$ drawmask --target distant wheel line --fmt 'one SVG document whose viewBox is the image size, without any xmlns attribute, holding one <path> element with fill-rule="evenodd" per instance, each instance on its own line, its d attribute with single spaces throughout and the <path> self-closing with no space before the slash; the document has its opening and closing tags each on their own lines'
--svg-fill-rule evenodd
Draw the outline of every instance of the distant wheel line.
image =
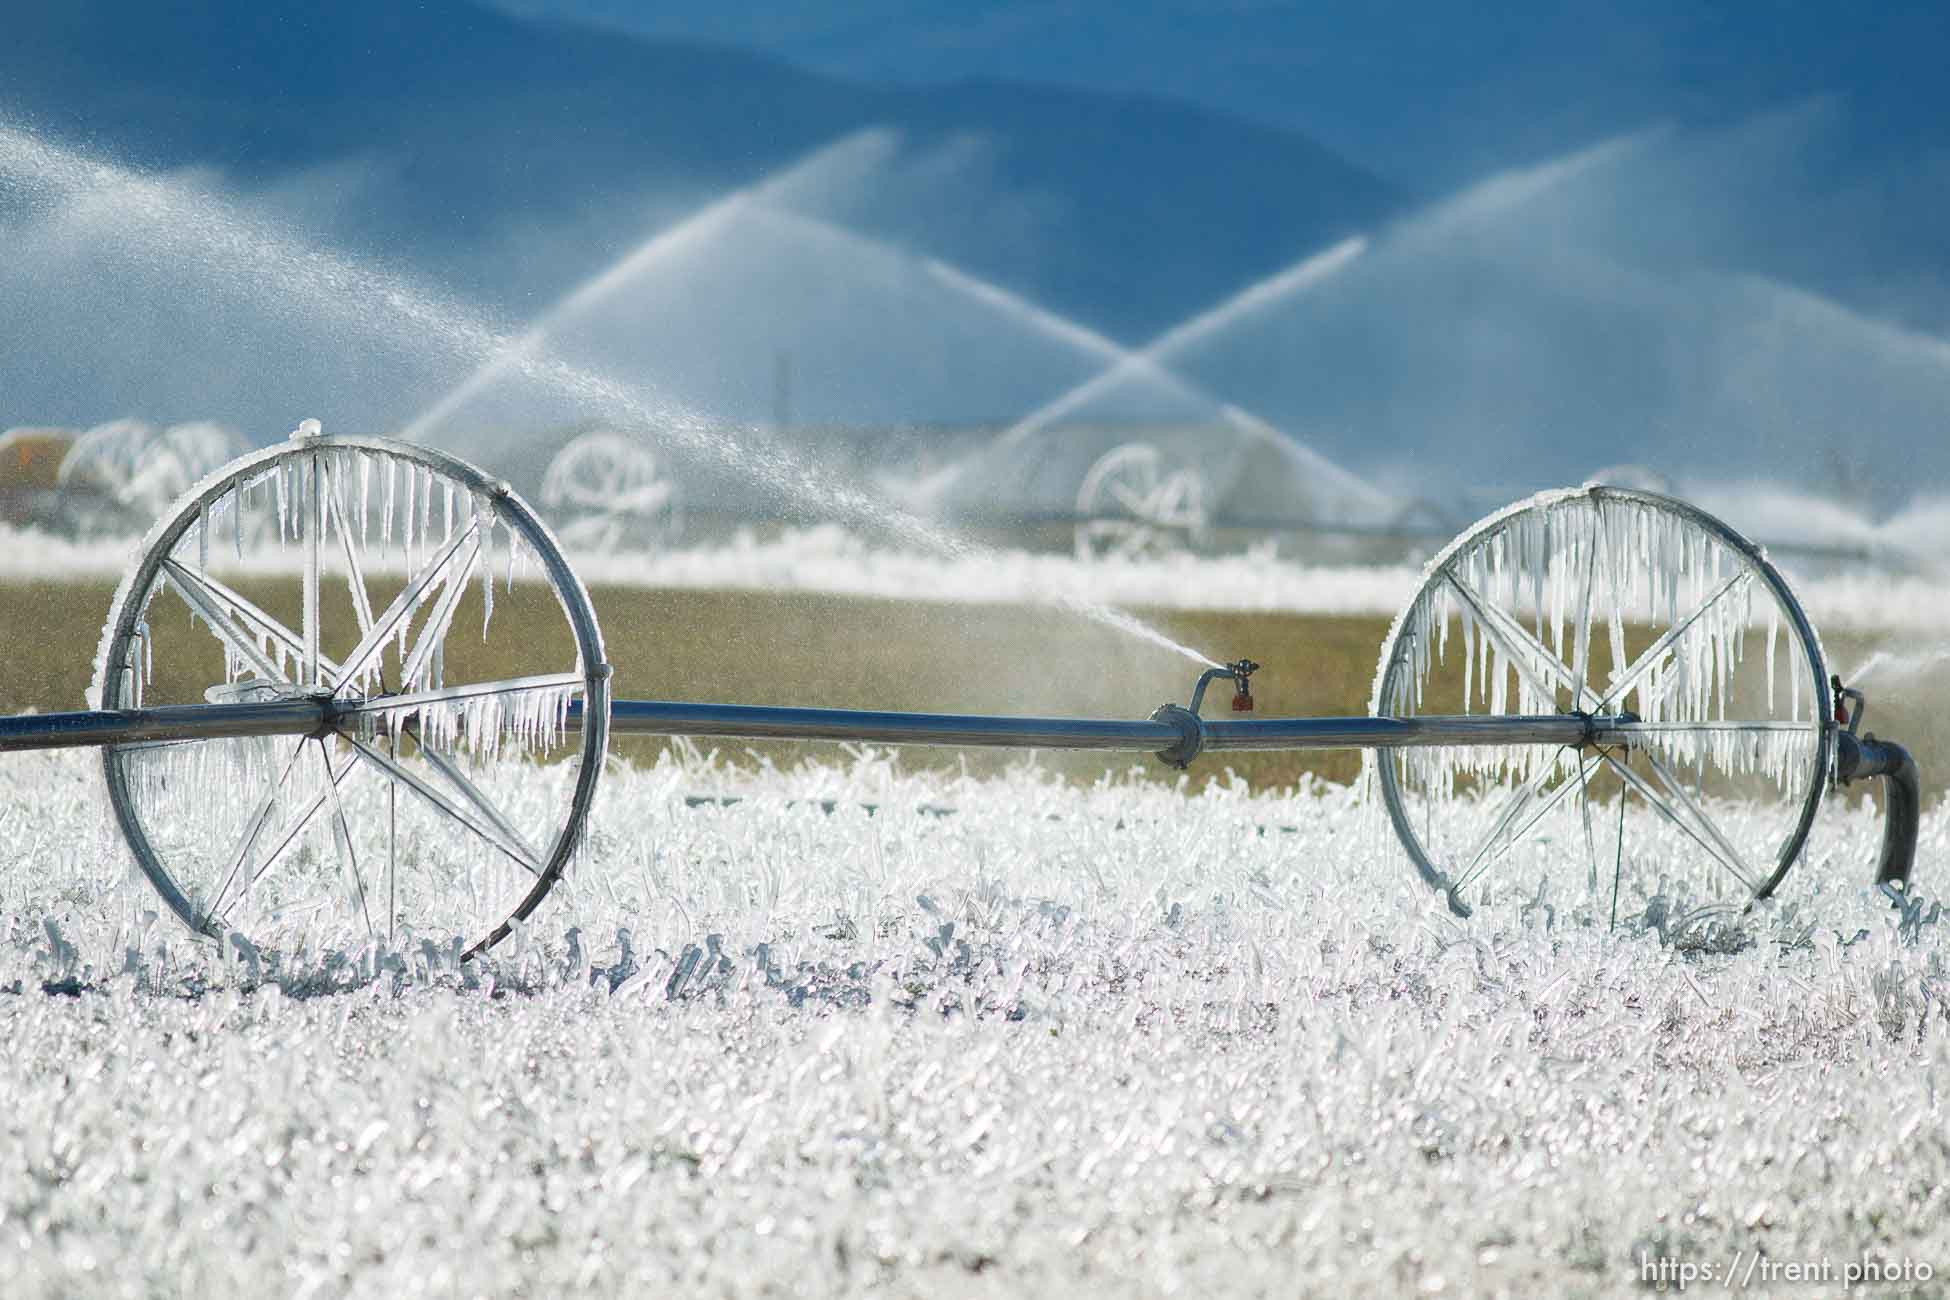
<svg viewBox="0 0 1950 1300">
<path fill-rule="evenodd" d="M 577 436 L 557 452 L 544 472 L 540 503 L 558 519 L 563 539 L 576 546 L 610 550 L 628 541 L 663 543 L 672 540 L 681 529 L 676 485 L 661 475 L 655 454 L 638 439 L 610 431 L 597 431 Z"/>
<path fill-rule="evenodd" d="M 1136 558 L 1197 543 L 1205 531 L 1204 480 L 1190 467 L 1168 467 L 1159 448 L 1147 443 L 1126 443 L 1110 450 L 1093 463 L 1080 485 L 1076 501 L 1075 551 L 1080 560 L 1091 561 L 1111 557 Z"/>
</svg>

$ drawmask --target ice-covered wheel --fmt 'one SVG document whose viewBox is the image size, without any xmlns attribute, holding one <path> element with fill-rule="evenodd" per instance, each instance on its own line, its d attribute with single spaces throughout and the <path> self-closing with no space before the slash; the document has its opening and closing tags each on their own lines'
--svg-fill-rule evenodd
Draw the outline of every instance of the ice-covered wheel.
<svg viewBox="0 0 1950 1300">
<path fill-rule="evenodd" d="M 102 758 L 113 810 L 133 856 L 173 913 L 199 934 L 276 947 L 295 942 L 352 952 L 426 945 L 470 955 L 496 942 L 536 907 L 569 866 L 602 769 L 608 737 L 609 671 L 594 610 L 546 527 L 505 485 L 442 453 L 383 439 L 317 437 L 313 422 L 291 441 L 233 462 L 198 485 L 159 521 L 114 599 L 96 665 L 97 707 L 329 698 L 331 725 L 305 738 L 220 739 L 106 746 Z"/>
<path fill-rule="evenodd" d="M 1438 555 L 1383 646 L 1371 703 L 1373 714 L 1594 715 L 1593 745 L 1376 751 L 1370 762 L 1390 819 L 1417 871 L 1461 913 L 1502 888 L 1532 898 L 1555 891 L 1555 908 L 1589 906 L 1600 922 L 1637 913 L 1708 918 L 1743 908 L 1773 891 L 1801 851 L 1827 779 L 1833 732 L 1829 684 L 1818 639 L 1782 577 L 1758 548 L 1709 514 L 1657 493 L 1591 484 L 1580 490 L 1542 494 L 1480 522 Z"/>
<path fill-rule="evenodd" d="M 559 523 L 562 540 L 572 547 L 607 550 L 624 545 L 649 546 L 671 541 L 679 529 L 676 484 L 660 475 L 655 455 L 638 440 L 615 432 L 598 431 L 579 436 L 564 446 L 552 459 L 544 475 L 540 502 Z"/>
<path fill-rule="evenodd" d="M 1161 450 L 1149 444 L 1131 442 L 1112 449 L 1092 464 L 1080 486 L 1077 499 L 1076 551 L 1079 559 L 1138 558 L 1184 547 L 1199 538 L 1205 527 L 1204 487 L 1201 475 L 1189 467 L 1169 465 Z"/>
</svg>

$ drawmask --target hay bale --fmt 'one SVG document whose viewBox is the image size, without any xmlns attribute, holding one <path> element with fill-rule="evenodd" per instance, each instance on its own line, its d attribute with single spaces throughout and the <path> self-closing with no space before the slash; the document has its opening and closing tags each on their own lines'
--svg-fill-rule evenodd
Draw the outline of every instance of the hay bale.
<svg viewBox="0 0 1950 1300">
<path fill-rule="evenodd" d="M 56 487 L 58 470 L 73 441 L 73 432 L 63 429 L 51 428 L 19 427 L 0 433 L 0 489 L 21 491 L 52 490 Z"/>
</svg>

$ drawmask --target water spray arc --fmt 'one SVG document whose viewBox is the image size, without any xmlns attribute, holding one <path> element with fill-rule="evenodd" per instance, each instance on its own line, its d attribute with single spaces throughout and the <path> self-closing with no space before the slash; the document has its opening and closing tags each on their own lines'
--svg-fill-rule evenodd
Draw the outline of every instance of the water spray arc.
<svg viewBox="0 0 1950 1300">
<path fill-rule="evenodd" d="M 1169 330 L 1135 351 L 1120 351 L 1114 363 L 1103 372 L 1055 398 L 1011 425 L 998 440 L 998 448 L 1015 445 L 1134 376 L 1150 376 L 1164 369 L 1166 362 L 1185 348 L 1262 309 L 1305 292 L 1335 274 L 1366 251 L 1367 239 L 1357 236 L 1342 241 L 1240 292 L 1214 307 Z"/>
<path fill-rule="evenodd" d="M 998 439 L 997 450 L 1018 444 L 1132 379 L 1168 373 L 1167 364 L 1193 347 L 1278 305 L 1301 299 L 1391 243 L 1440 240 L 1473 223 L 1495 219 L 1557 188 L 1571 179 L 1634 154 L 1664 133 L 1653 130 L 1623 137 L 1544 164 L 1503 173 L 1401 221 L 1378 235 L 1353 235 L 1270 274 L 1169 329 L 1135 350 L 1120 350 L 1106 369 L 1016 420 Z M 1221 412 L 1232 426 L 1261 438 L 1299 446 L 1269 423 L 1237 406 L 1225 405 Z M 1379 495 L 1358 479 L 1307 452 L 1342 488 L 1365 506 L 1379 500 Z"/>
<path fill-rule="evenodd" d="M 1134 351 L 1085 326 L 1061 317 L 1007 290 L 977 278 L 936 258 L 927 260 L 927 271 L 977 300 L 1042 329 L 1107 364 L 1107 370 L 1010 427 L 991 445 L 991 454 L 1003 452 L 1025 441 L 1093 396 L 1129 378 L 1141 377 L 1193 403 L 1212 406 L 1225 424 L 1252 437 L 1293 450 L 1306 459 L 1314 476 L 1339 500 L 1359 508 L 1380 510 L 1385 497 L 1369 484 L 1318 455 L 1262 417 L 1232 402 L 1217 397 L 1168 366 L 1155 351 L 1164 340 Z"/>
<path fill-rule="evenodd" d="M 984 307 L 1062 347 L 1125 373 L 1120 367 L 1139 372 L 1189 402 L 1212 406 L 1231 424 L 1263 436 L 1281 436 L 1268 422 L 1236 406 L 1222 401 L 1165 367 L 1152 363 L 1104 335 L 942 259 L 910 255 L 893 246 L 821 218 L 796 211 L 784 203 L 790 189 L 836 163 L 852 165 L 885 155 L 892 148 L 888 134 L 869 130 L 824 147 L 777 175 L 721 198 L 656 235 L 548 308 L 526 331 L 511 351 L 488 362 L 410 421 L 399 436 L 408 441 L 422 441 L 524 357 L 533 357 L 545 347 L 550 336 L 657 268 L 694 252 L 743 217 L 863 253 L 899 259 L 961 298 Z"/>
<path fill-rule="evenodd" d="M 699 246 L 740 214 L 839 166 L 854 166 L 885 156 L 894 145 L 888 132 L 865 129 L 818 148 L 783 169 L 717 199 L 644 241 L 628 254 L 551 305 L 503 352 L 496 354 L 407 423 L 400 435 L 406 441 L 424 441 L 449 417 L 505 373 L 544 351 L 550 334 L 569 319 L 607 299 L 638 276 Z"/>
<path fill-rule="evenodd" d="M 0 123 L 0 179 L 13 182 L 38 201 L 111 196 L 128 240 L 150 254 L 196 266 L 242 295 L 259 294 L 274 285 L 287 307 L 370 331 L 383 326 L 398 345 L 419 355 L 430 351 L 478 369 L 498 363 L 523 380 L 564 396 L 591 413 L 636 429 L 652 429 L 718 461 L 786 501 L 826 513 L 843 522 L 885 531 L 906 544 L 951 557 L 975 556 L 979 548 L 865 490 L 821 471 L 753 429 L 732 429 L 680 404 L 557 359 L 460 305 L 409 282 L 305 243 L 273 225 L 249 218 L 214 196 L 87 158 Z M 1205 665 L 1212 660 L 1129 614 L 1067 592 L 1046 602 Z"/>
</svg>

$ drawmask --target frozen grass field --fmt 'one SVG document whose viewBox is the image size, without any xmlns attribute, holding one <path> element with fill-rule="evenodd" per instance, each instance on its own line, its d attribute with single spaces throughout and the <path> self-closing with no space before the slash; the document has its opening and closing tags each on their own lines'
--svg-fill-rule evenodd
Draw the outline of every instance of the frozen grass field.
<svg viewBox="0 0 1950 1300">
<path fill-rule="evenodd" d="M 1518 871 L 1465 923 L 1420 886 L 1358 788 L 1310 783 L 1284 795 L 1113 779 L 1083 791 L 1028 766 L 985 779 L 904 773 L 881 755 L 829 752 L 829 762 L 786 772 L 729 768 L 694 753 L 611 774 L 585 858 L 529 926 L 479 964 L 456 970 L 429 939 L 380 964 L 332 944 L 224 962 L 163 919 L 108 828 L 93 754 L 10 755 L 0 805 L 1 1244 L 9 1295 L 512 1294 L 1630 1294 L 1643 1290 L 1643 1257 L 1718 1267 L 1752 1258 L 1921 1261 L 1942 1276 L 1950 1155 L 1941 1090 L 1950 1065 L 1943 926 L 1901 917 L 1863 888 L 1880 828 L 1872 809 L 1832 804 L 1778 898 L 1732 933 L 1659 926 L 1661 905 L 1628 881 L 1617 930 L 1580 881 Z M 1934 888 L 1950 856 L 1950 815 L 1926 814 L 1918 874 Z"/>
</svg>

